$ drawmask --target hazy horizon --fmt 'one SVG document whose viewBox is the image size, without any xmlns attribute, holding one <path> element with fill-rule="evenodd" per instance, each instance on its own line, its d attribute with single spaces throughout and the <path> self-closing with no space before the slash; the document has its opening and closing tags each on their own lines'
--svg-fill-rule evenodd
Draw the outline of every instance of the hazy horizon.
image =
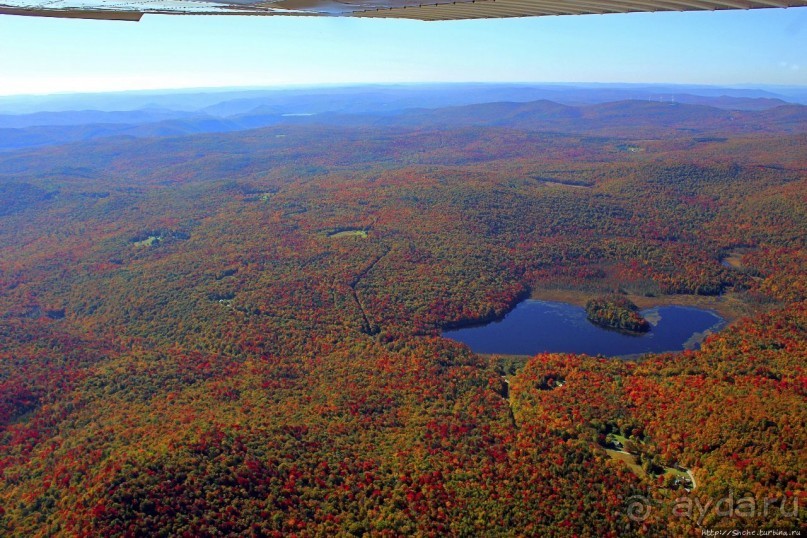
<svg viewBox="0 0 807 538">
<path fill-rule="evenodd" d="M 374 82 L 352 82 L 263 85 L 184 86 L 88 91 L 64 91 L 33 93 L 0 94 L 0 99 L 10 99 L 20 97 L 48 97 L 125 94 L 152 94 L 156 95 L 172 93 L 211 93 L 268 91 L 284 91 L 302 89 L 338 89 L 378 87 L 437 86 L 520 86 L 536 87 L 551 86 L 581 88 L 611 87 L 609 88 L 678 87 L 685 89 L 715 89 L 772 91 L 785 90 L 807 91 L 807 82 L 800 84 L 776 84 L 754 83 L 719 84 L 692 84 L 677 82 L 604 82 L 588 81 L 584 82 L 562 81 L 527 81 L 523 80 L 501 81 L 485 81 L 473 80 L 442 82 L 444 81 L 423 80 L 421 81 L 395 82 L 378 81 Z"/>
<path fill-rule="evenodd" d="M 601 102 L 623 100 L 663 100 L 718 105 L 721 98 L 748 100 L 764 100 L 807 105 L 807 86 L 743 85 L 728 86 L 651 83 L 572 83 L 566 82 L 534 83 L 522 82 L 427 82 L 289 85 L 272 87 L 236 86 L 213 88 L 173 88 L 103 92 L 86 92 L 0 96 L 0 114 L 10 115 L 89 111 L 169 110 L 191 112 L 227 102 L 249 101 L 289 106 L 300 97 L 316 100 L 316 111 L 354 109 L 363 101 L 371 100 L 376 108 L 401 107 L 436 107 L 488 102 L 524 102 L 544 100 L 567 104 L 593 104 Z M 757 106 L 776 106 L 760 102 Z M 334 107 L 326 106 L 330 98 Z"/>
</svg>

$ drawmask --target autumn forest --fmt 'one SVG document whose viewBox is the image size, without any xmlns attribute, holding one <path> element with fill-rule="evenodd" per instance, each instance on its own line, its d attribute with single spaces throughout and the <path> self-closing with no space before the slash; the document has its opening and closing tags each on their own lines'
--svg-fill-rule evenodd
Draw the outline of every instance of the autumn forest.
<svg viewBox="0 0 807 538">
<path fill-rule="evenodd" d="M 542 101 L 409 109 L 392 114 L 363 113 L 239 119 L 243 128 L 202 128 L 186 118 L 134 133 L 82 136 L 36 127 L 0 129 L 0 138 L 20 141 L 0 152 L 0 536 L 27 536 L 701 536 L 701 528 L 801 528 L 807 503 L 807 108 L 788 104 L 759 110 L 630 100 L 575 107 Z M 607 296 L 637 325 L 636 305 L 692 305 L 717 311 L 730 323 L 695 350 L 644 356 L 636 360 L 549 353 L 529 357 L 482 355 L 442 336 L 445 329 L 500 318 L 528 296 L 583 304 Z M 681 513 L 680 500 L 753 499 L 757 504 L 727 516 L 714 509 Z M 636 498 L 649 503 L 637 515 Z"/>
</svg>

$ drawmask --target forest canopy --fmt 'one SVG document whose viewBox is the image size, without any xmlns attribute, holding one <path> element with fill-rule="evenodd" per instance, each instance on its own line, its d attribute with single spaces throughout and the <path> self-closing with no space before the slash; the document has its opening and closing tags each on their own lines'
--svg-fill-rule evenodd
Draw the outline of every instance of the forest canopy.
<svg viewBox="0 0 807 538">
<path fill-rule="evenodd" d="M 699 535 L 702 527 L 732 529 L 739 521 L 709 512 L 704 520 L 674 514 L 671 501 L 683 495 L 714 501 L 729 495 L 776 499 L 779 507 L 805 502 L 807 361 L 806 136 L 802 110 L 761 113 L 743 127 L 714 112 L 714 123 L 683 105 L 667 111 L 678 123 L 653 122 L 658 107 L 621 105 L 582 122 L 473 124 L 474 110 L 419 112 L 396 125 L 362 121 L 344 125 L 309 120 L 236 132 L 167 137 L 109 137 L 0 154 L 0 532 L 7 536 L 278 536 L 668 536 Z M 499 318 L 526 296 L 551 292 L 586 298 L 595 321 L 624 329 L 645 330 L 632 301 L 705 304 L 733 320 L 728 329 L 707 338 L 701 349 L 628 361 L 545 353 L 530 358 L 481 356 L 440 335 L 447 326 Z M 740 522 L 761 528 L 798 528 L 804 514 L 756 513 Z M 626 503 L 637 496 L 657 502 L 646 518 L 631 517 Z"/>
<path fill-rule="evenodd" d="M 600 296 L 590 299 L 585 306 L 587 318 L 594 323 L 609 328 L 635 332 L 646 332 L 650 330 L 650 323 L 642 317 L 636 304 L 624 297 L 614 294 L 604 296 Z"/>
</svg>

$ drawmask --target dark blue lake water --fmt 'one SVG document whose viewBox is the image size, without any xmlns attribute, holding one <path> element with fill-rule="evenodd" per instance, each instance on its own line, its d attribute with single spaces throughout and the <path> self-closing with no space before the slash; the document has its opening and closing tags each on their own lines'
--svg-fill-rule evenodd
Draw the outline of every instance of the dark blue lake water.
<svg viewBox="0 0 807 538">
<path fill-rule="evenodd" d="M 581 307 L 565 303 L 533 300 L 526 300 L 519 304 L 502 320 L 484 325 L 443 332 L 444 336 L 464 343 L 477 353 L 532 355 L 543 352 L 581 353 L 590 355 L 621 356 L 696 349 L 707 333 L 719 330 L 725 325 L 725 320 L 711 311 L 691 307 L 663 306 L 642 311 L 642 315 L 651 323 L 652 329 L 647 333 L 636 335 L 622 333 L 597 326 L 587 320 L 585 310 Z"/>
</svg>

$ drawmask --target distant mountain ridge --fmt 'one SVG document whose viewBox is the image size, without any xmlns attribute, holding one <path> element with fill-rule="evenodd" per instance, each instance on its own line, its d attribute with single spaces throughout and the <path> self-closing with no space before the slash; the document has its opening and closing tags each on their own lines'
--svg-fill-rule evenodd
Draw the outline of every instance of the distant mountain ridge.
<svg viewBox="0 0 807 538">
<path fill-rule="evenodd" d="M 807 133 L 807 106 L 785 103 L 775 107 L 744 110 L 731 110 L 708 105 L 646 100 L 625 100 L 583 105 L 570 105 L 544 99 L 528 102 L 493 102 L 436 108 L 405 108 L 401 110 L 357 112 L 330 111 L 318 112 L 314 102 L 303 100 L 292 108 L 262 104 L 246 112 L 224 116 L 218 115 L 240 109 L 244 103 L 227 103 L 201 113 L 155 110 L 136 112 L 107 112 L 91 111 L 53 114 L 54 120 L 63 123 L 56 125 L 37 125 L 15 128 L 0 128 L 0 151 L 62 144 L 115 136 L 142 138 L 183 136 L 196 134 L 241 131 L 282 124 L 295 125 L 323 124 L 328 125 L 438 129 L 470 126 L 497 127 L 531 131 L 556 132 L 605 136 L 660 136 L 664 138 L 726 134 L 731 135 L 755 133 Z M 33 118 L 26 116 L 0 116 L 0 127 L 4 122 L 21 125 L 41 120 L 40 114 Z M 90 123 L 77 123 L 84 116 Z"/>
<path fill-rule="evenodd" d="M 165 109 L 145 108 L 131 111 L 110 111 L 88 110 L 48 112 L 40 112 L 19 115 L 13 114 L 0 115 L 0 128 L 22 128 L 38 126 L 58 126 L 100 124 L 134 124 L 149 123 L 186 117 L 194 116 L 198 113 Z"/>
<path fill-rule="evenodd" d="M 530 131 L 611 136 L 650 136 L 666 138 L 724 134 L 731 135 L 758 133 L 807 133 L 807 105 L 784 105 L 773 109 L 754 111 L 732 111 L 709 106 L 632 100 L 582 106 L 570 106 L 548 101 L 539 101 L 528 103 L 490 103 L 432 110 L 408 110 L 395 115 L 354 117 L 335 115 L 325 115 L 299 119 L 308 123 L 345 124 L 439 129 L 470 126 L 499 127 Z"/>
<path fill-rule="evenodd" d="M 770 108 L 784 102 L 807 104 L 807 87 L 744 88 L 669 84 L 613 84 L 551 83 L 415 83 L 411 84 L 370 84 L 354 86 L 320 86 L 252 89 L 238 88 L 163 90 L 78 94 L 0 96 L 0 114 L 20 115 L 48 111 L 131 111 L 151 109 L 231 115 L 245 113 L 261 105 L 267 105 L 283 109 L 300 105 L 315 106 L 310 112 L 338 111 L 345 112 L 387 111 L 420 107 L 435 108 L 500 101 L 530 102 L 544 99 L 571 105 L 592 104 L 629 99 L 700 104 L 736 109 Z"/>
</svg>

